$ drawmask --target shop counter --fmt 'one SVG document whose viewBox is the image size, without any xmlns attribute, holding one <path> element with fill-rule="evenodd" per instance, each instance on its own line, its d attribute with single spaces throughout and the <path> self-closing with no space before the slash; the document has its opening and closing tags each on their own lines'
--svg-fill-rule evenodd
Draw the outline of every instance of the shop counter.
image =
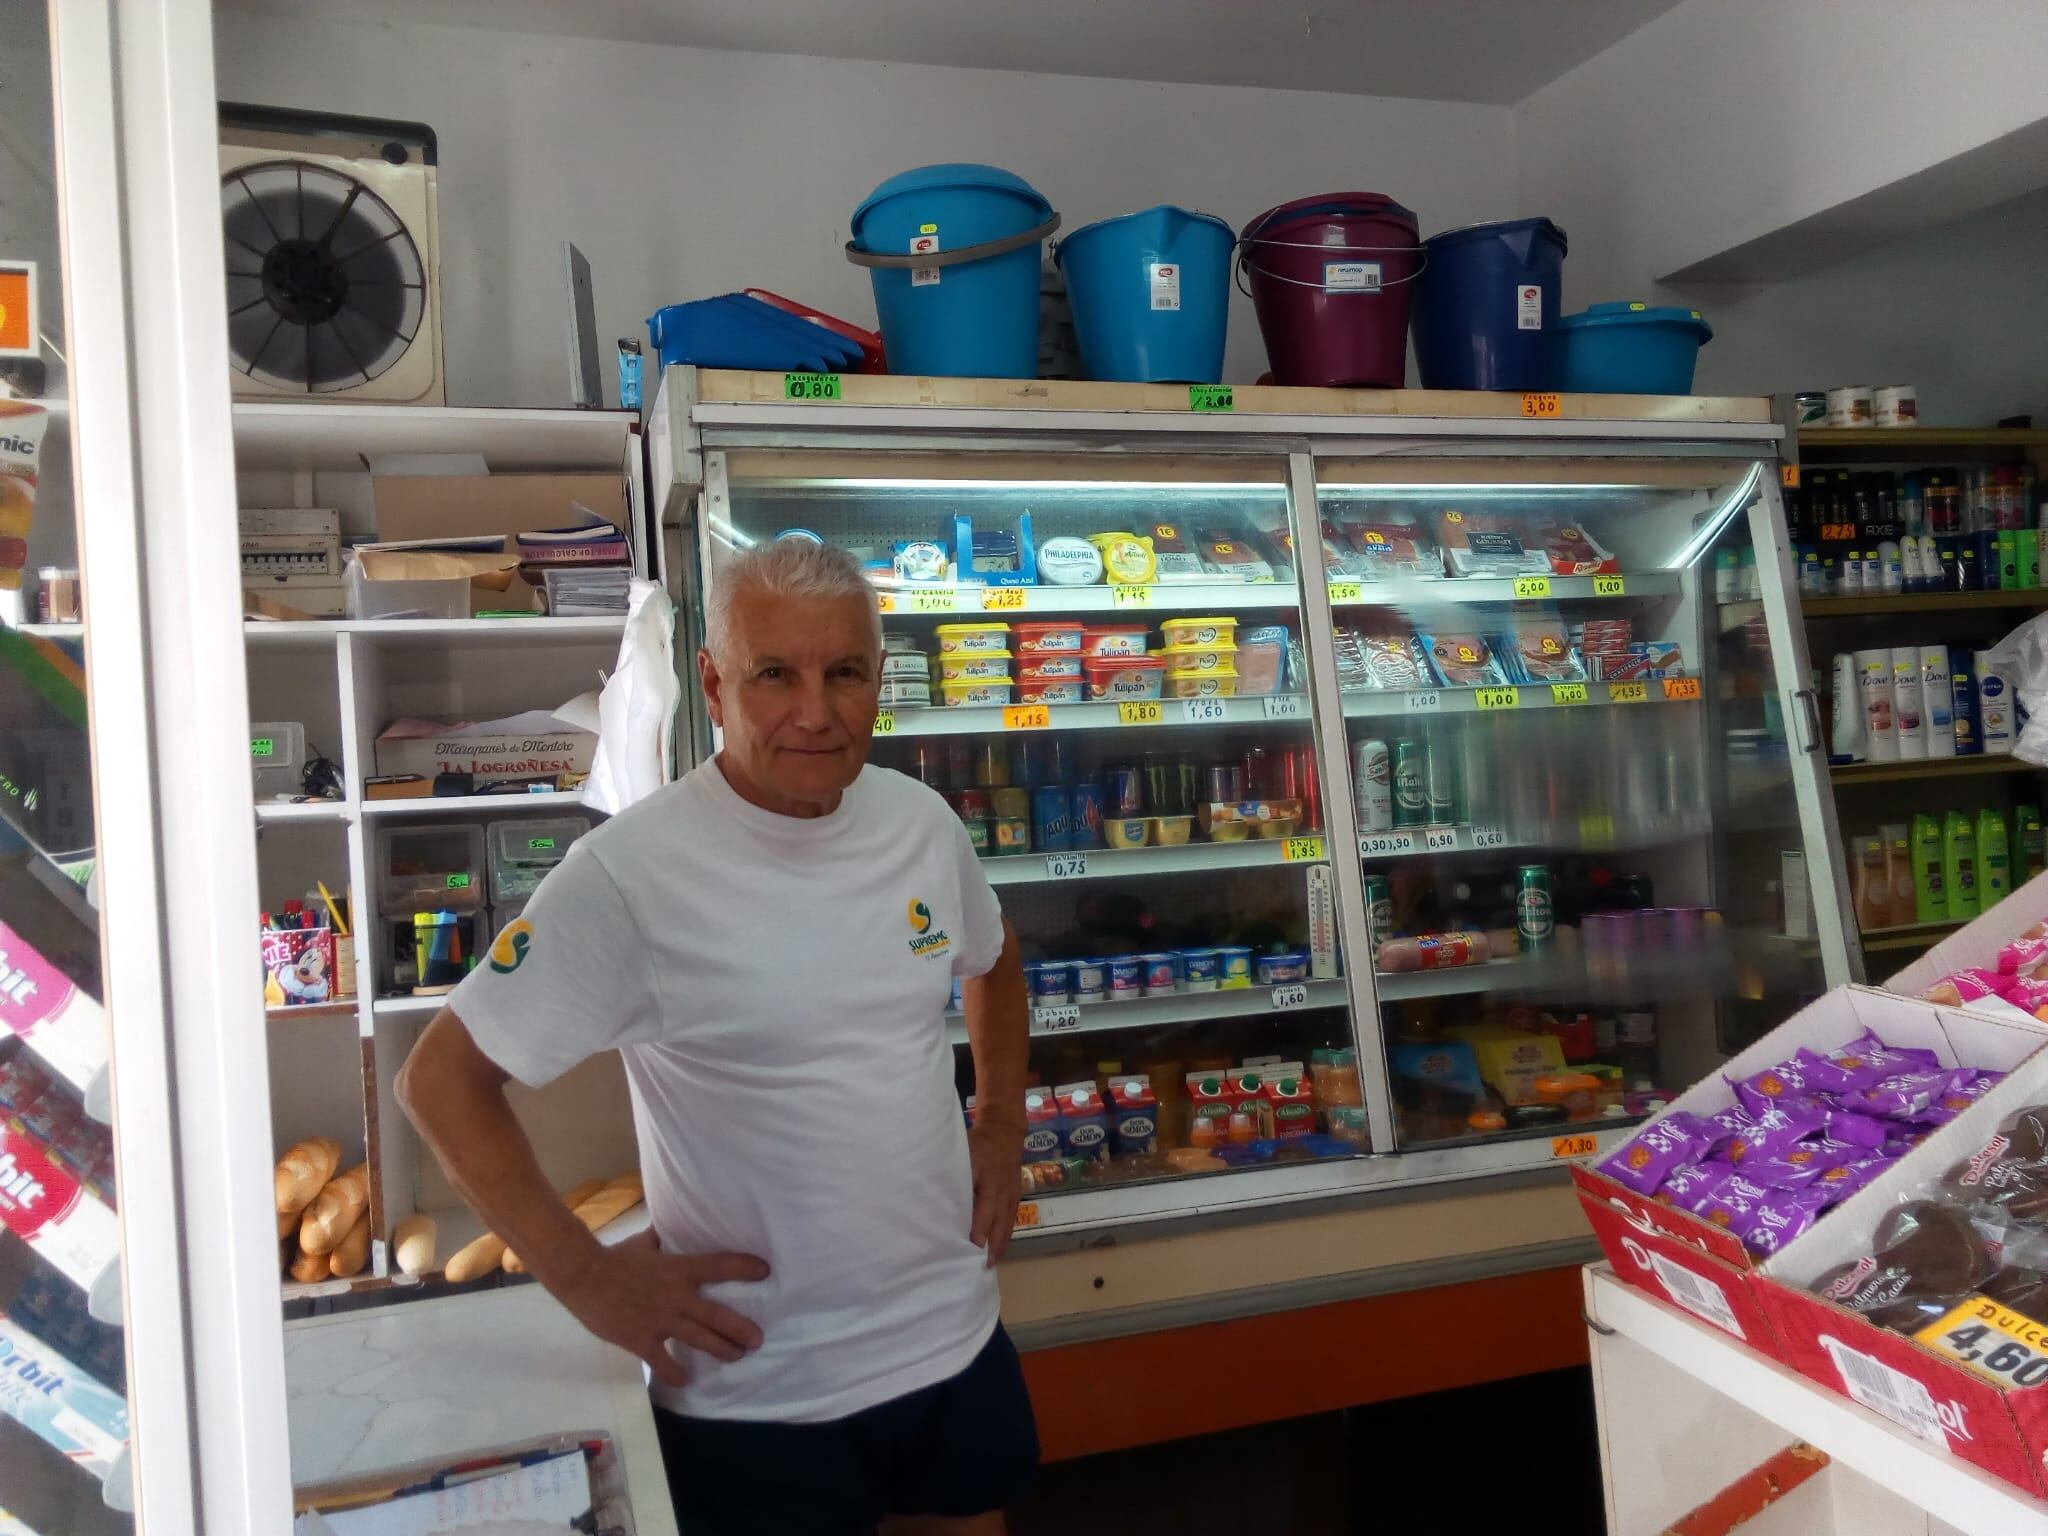
<svg viewBox="0 0 2048 1536">
<path fill-rule="evenodd" d="M 638 1536 L 677 1536 L 640 1362 L 590 1335 L 540 1286 L 528 1285 L 397 1306 L 333 1314 L 287 1323 L 285 1333 L 292 1481 L 298 1488 L 349 1480 L 569 1431 L 600 1430 L 611 1437 L 624 1474 Z"/>
</svg>

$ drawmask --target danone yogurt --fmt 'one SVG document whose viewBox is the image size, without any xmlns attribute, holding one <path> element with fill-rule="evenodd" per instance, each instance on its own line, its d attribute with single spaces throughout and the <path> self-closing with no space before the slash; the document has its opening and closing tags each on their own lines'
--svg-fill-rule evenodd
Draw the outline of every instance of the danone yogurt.
<svg viewBox="0 0 2048 1536">
<path fill-rule="evenodd" d="M 1072 968 L 1069 962 L 1057 962 L 1028 963 L 1025 968 L 1033 1005 L 1040 1007 L 1063 1005 L 1070 1001 L 1072 989 Z"/>
<path fill-rule="evenodd" d="M 1144 968 L 1142 956 L 1131 954 L 1111 957 L 1107 960 L 1109 983 L 1109 997 L 1111 1001 L 1134 1000 L 1142 996 Z"/>
<path fill-rule="evenodd" d="M 935 631 L 941 655 L 964 653 L 991 653 L 1008 655 L 1009 626 L 1005 622 L 947 624 L 936 626 Z"/>
<path fill-rule="evenodd" d="M 1142 964 L 1142 988 L 1145 996 L 1171 995 L 1178 990 L 1179 974 L 1179 956 L 1171 952 L 1144 953 L 1139 957 Z"/>
<path fill-rule="evenodd" d="M 1091 700 L 1134 701 L 1160 698 L 1165 677 L 1165 664 L 1156 658 L 1144 656 L 1103 656 L 1084 659 L 1088 696 Z"/>
<path fill-rule="evenodd" d="M 1257 979 L 1261 986 L 1306 981 L 1308 976 L 1308 956 L 1304 951 L 1258 956 L 1256 963 Z"/>
<path fill-rule="evenodd" d="M 1220 984 L 1222 989 L 1248 988 L 1252 983 L 1253 965 L 1253 950 L 1247 946 L 1219 946 L 1216 951 L 1219 961 Z"/>
<path fill-rule="evenodd" d="M 1105 1000 L 1108 984 L 1108 962 L 1097 957 L 1073 960 L 1074 998 L 1075 1003 L 1099 1002 Z"/>
<path fill-rule="evenodd" d="M 1218 990 L 1221 974 L 1221 958 L 1218 950 L 1211 948 L 1193 948 L 1180 951 L 1186 991 L 1203 992 Z"/>
</svg>

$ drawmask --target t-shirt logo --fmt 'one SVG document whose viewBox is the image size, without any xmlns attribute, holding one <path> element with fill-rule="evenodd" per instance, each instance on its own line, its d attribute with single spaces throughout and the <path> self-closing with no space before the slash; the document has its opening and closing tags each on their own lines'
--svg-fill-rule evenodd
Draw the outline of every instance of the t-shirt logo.
<svg viewBox="0 0 2048 1536">
<path fill-rule="evenodd" d="M 950 939 L 943 929 L 934 929 L 932 914 L 927 904 L 921 900 L 913 899 L 907 904 L 906 917 L 913 934 L 908 943 L 911 954 L 921 958 L 944 953 L 950 946 Z"/>
<path fill-rule="evenodd" d="M 497 974 L 510 974 L 517 970 L 529 953 L 534 935 L 533 926 L 523 918 L 510 924 L 498 934 L 492 943 L 489 954 L 490 967 Z"/>
</svg>

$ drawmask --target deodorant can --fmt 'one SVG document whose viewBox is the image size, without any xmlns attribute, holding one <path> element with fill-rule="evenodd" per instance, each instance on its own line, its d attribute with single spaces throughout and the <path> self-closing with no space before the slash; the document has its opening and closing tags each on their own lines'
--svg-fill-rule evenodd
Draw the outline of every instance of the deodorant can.
<svg viewBox="0 0 2048 1536">
<path fill-rule="evenodd" d="M 1933 758 L 1952 758 L 1957 751 L 1953 712 L 1951 674 L 1947 648 L 1941 645 L 1921 646 L 1919 653 L 1923 717 L 1928 757 Z"/>
<path fill-rule="evenodd" d="M 1985 755 L 2011 754 L 2017 729 L 2014 713 L 2014 700 L 2010 682 L 1993 662 L 1989 652 L 1977 651 L 1974 660 L 1979 720 L 1978 733 Z"/>
<path fill-rule="evenodd" d="M 1890 658 L 1893 683 L 1893 714 L 1898 756 L 1902 759 L 1921 759 L 1928 756 L 1928 740 L 1926 732 L 1918 648 L 1914 646 L 1892 647 Z"/>
</svg>

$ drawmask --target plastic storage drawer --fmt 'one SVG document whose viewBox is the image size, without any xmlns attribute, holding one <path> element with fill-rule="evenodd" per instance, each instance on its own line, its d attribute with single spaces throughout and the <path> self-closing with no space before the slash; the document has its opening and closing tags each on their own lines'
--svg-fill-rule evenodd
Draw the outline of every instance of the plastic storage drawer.
<svg viewBox="0 0 2048 1536">
<path fill-rule="evenodd" d="M 466 913 L 478 912 L 485 903 L 486 846 L 483 828 L 475 824 L 440 824 L 380 828 L 376 845 L 379 910 L 388 917 L 407 918 L 416 912 L 442 910 Z"/>
<path fill-rule="evenodd" d="M 492 821 L 486 826 L 490 899 L 495 904 L 528 899 L 548 872 L 560 863 L 574 842 L 591 829 L 588 819 L 581 817 Z"/>
</svg>

